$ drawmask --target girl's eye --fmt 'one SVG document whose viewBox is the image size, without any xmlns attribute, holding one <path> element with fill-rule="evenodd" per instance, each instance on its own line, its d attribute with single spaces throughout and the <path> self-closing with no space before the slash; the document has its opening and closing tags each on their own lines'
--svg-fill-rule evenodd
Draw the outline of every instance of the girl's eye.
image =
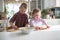
<svg viewBox="0 0 60 40">
<path fill-rule="evenodd" d="M 36 16 L 38 16 L 37 14 Z"/>
</svg>

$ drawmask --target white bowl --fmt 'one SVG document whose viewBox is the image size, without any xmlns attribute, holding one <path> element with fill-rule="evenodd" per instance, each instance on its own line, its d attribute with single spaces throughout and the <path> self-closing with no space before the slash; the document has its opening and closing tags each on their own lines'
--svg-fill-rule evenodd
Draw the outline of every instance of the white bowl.
<svg viewBox="0 0 60 40">
<path fill-rule="evenodd" d="M 32 29 L 28 28 L 22 28 L 21 31 L 21 33 L 25 33 L 26 34 L 30 33 Z"/>
</svg>

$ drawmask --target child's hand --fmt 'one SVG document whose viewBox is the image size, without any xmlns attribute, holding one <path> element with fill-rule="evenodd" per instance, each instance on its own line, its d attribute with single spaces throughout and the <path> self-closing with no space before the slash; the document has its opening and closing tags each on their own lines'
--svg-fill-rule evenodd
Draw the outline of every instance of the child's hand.
<svg viewBox="0 0 60 40">
<path fill-rule="evenodd" d="M 16 30 L 17 29 L 18 29 L 16 25 L 13 25 L 12 28 Z"/>
<path fill-rule="evenodd" d="M 50 26 L 47 26 L 47 28 L 50 28 Z"/>
<path fill-rule="evenodd" d="M 43 30 L 48 28 L 37 27 L 36 26 L 35 30 Z"/>
<path fill-rule="evenodd" d="M 47 28 L 37 27 L 35 27 L 35 30 L 43 30 L 51 27 L 47 26 Z"/>
<path fill-rule="evenodd" d="M 40 27 L 35 27 L 35 30 L 40 30 Z"/>
</svg>

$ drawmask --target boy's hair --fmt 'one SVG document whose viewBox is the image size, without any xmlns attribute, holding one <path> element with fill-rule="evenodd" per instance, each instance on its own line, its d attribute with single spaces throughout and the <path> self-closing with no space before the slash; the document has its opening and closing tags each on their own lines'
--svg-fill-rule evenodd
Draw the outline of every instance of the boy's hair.
<svg viewBox="0 0 60 40">
<path fill-rule="evenodd" d="M 22 3 L 20 7 L 18 8 L 25 7 L 23 8 L 27 9 L 27 4 L 26 3 Z"/>
<path fill-rule="evenodd" d="M 34 9 L 32 13 L 32 15 L 33 15 L 41 10 L 37 9 Z"/>
</svg>

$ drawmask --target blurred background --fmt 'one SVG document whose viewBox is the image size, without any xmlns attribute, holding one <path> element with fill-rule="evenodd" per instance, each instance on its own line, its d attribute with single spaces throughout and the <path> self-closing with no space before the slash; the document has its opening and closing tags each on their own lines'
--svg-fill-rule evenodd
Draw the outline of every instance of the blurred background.
<svg viewBox="0 0 60 40">
<path fill-rule="evenodd" d="M 42 12 L 42 16 L 44 17 L 42 17 L 43 19 L 46 14 L 47 10 L 50 10 L 48 9 L 52 10 L 56 18 L 60 18 L 60 0 L 0 0 L 0 16 L 2 16 L 4 18 L 9 19 L 19 10 L 19 6 L 22 5 L 20 4 L 24 2 L 27 3 L 28 6 L 27 13 L 28 14 L 31 16 L 31 13 L 34 8 L 39 8 Z M 1 18 L 2 17 L 0 17 L 0 18 Z"/>
</svg>

